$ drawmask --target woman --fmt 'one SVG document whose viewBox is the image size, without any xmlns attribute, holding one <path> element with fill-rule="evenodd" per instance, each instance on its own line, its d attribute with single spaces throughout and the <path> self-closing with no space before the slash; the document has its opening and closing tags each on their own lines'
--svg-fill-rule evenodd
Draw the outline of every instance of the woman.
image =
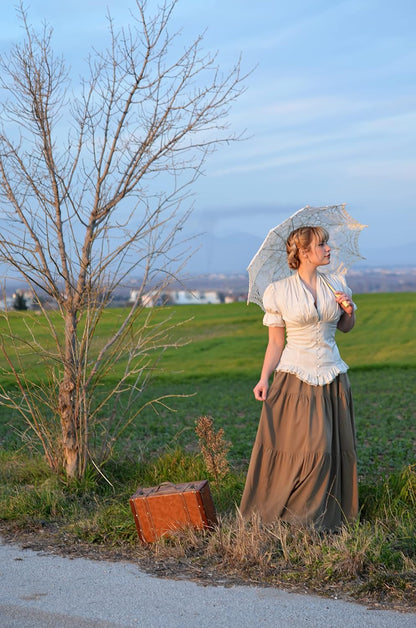
<svg viewBox="0 0 416 628">
<path fill-rule="evenodd" d="M 352 521 L 358 513 L 358 497 L 353 406 L 346 364 L 341 358 L 335 340 L 336 328 L 347 333 L 355 325 L 355 306 L 351 299 L 351 292 L 341 276 L 320 274 L 317 269 L 330 263 L 330 250 L 327 231 L 323 228 L 306 226 L 292 231 L 286 243 L 289 267 L 298 271 L 288 278 L 269 284 L 262 298 L 265 311 L 263 323 L 269 327 L 269 338 L 260 379 L 254 389 L 255 399 L 264 402 L 240 508 L 244 517 L 256 511 L 266 524 L 278 518 L 286 521 L 314 525 L 326 529 L 336 529 L 345 521 Z M 269 378 L 274 371 L 274 378 L 269 390 Z"/>
</svg>

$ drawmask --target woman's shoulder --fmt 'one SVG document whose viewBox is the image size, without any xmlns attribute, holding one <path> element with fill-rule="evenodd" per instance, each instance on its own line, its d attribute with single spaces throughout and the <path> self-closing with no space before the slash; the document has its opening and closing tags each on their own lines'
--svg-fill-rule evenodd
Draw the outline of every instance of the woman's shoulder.
<svg viewBox="0 0 416 628">
<path fill-rule="evenodd" d="M 293 291 L 293 287 L 296 281 L 296 275 L 292 275 L 288 277 L 271 283 L 267 287 L 264 293 L 263 298 L 263 303 L 266 309 L 269 308 L 277 307 L 279 302 L 287 300 L 289 294 Z"/>
<path fill-rule="evenodd" d="M 297 274 L 294 274 L 282 279 L 273 282 L 268 285 L 267 289 L 269 289 L 272 291 L 281 291 L 286 289 L 293 285 L 296 281 Z"/>
</svg>

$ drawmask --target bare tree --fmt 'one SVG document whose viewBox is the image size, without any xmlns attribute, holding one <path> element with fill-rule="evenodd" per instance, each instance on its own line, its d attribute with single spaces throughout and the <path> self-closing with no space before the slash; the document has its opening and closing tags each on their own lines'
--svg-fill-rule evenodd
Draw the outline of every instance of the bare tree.
<svg viewBox="0 0 416 628">
<path fill-rule="evenodd" d="M 150 284 L 161 291 L 170 277 L 179 275 L 185 252 L 177 239 L 189 209 L 189 187 L 197 178 L 208 155 L 222 143 L 237 139 L 225 124 L 231 104 L 243 90 L 239 61 L 226 74 L 219 70 L 216 55 L 203 54 L 200 36 L 178 54 L 177 38 L 168 31 L 176 0 L 162 2 L 155 15 L 150 14 L 145 0 L 136 0 L 130 28 L 117 30 L 109 16 L 109 47 L 101 52 L 93 51 L 89 64 L 89 76 L 74 93 L 64 61 L 53 53 L 51 28 L 44 26 L 40 33 L 34 30 L 22 5 L 19 10 L 25 39 L 1 59 L 1 86 L 7 93 L 1 113 L 0 144 L 0 260 L 26 281 L 40 304 L 50 332 L 46 343 L 37 336 L 36 325 L 30 324 L 25 353 L 37 353 L 50 378 L 47 388 L 27 379 L 20 339 L 8 319 L 9 329 L 0 346 L 18 384 L 23 398 L 18 400 L 3 387 L 1 401 L 19 410 L 40 440 L 51 468 L 64 469 L 68 477 L 82 477 L 89 459 L 100 465 L 123 428 L 138 414 L 137 400 L 154 366 L 157 352 L 169 345 L 165 321 L 153 322 L 151 311 L 144 313 L 141 297 Z M 137 298 L 104 342 L 100 340 L 99 330 L 105 311 L 115 292 L 133 273 L 142 278 Z M 97 391 L 104 378 L 121 359 L 125 367 L 120 381 L 100 396 Z M 57 312 L 47 310 L 44 297 L 56 303 Z M 99 446 L 94 440 L 97 434 L 100 429 Z"/>
</svg>

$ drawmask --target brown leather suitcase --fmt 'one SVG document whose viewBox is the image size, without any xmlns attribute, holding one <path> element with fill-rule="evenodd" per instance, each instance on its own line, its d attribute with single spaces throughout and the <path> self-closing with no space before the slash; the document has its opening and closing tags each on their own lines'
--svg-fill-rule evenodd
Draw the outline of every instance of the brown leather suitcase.
<svg viewBox="0 0 416 628">
<path fill-rule="evenodd" d="M 212 527 L 217 523 L 217 519 L 208 481 L 201 481 L 177 484 L 166 482 L 156 487 L 144 488 L 139 488 L 129 501 L 140 540 L 144 543 L 149 543 L 176 530 L 189 526 L 199 529 Z"/>
</svg>

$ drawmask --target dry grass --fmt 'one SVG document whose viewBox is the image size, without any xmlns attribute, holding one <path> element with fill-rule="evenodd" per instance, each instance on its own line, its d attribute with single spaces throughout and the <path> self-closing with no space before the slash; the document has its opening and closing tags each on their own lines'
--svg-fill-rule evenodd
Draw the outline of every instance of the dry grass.
<svg viewBox="0 0 416 628">
<path fill-rule="evenodd" d="M 259 584 L 263 586 L 276 586 L 363 601 L 368 604 L 412 610 L 416 609 L 416 557 L 401 555 L 400 565 L 388 568 L 389 558 L 386 550 L 387 534 L 380 538 L 381 521 L 374 525 L 359 523 L 341 528 L 338 533 L 323 533 L 311 528 L 289 525 L 277 520 L 273 525 L 263 525 L 257 516 L 253 516 L 248 520 L 243 519 L 238 512 L 234 515 L 222 517 L 217 528 L 209 532 L 199 532 L 189 528 L 158 540 L 154 545 L 142 548 L 142 558 L 144 552 L 153 556 L 156 563 L 175 560 L 180 564 L 182 573 L 197 579 L 217 578 L 217 580 Z"/>
</svg>

